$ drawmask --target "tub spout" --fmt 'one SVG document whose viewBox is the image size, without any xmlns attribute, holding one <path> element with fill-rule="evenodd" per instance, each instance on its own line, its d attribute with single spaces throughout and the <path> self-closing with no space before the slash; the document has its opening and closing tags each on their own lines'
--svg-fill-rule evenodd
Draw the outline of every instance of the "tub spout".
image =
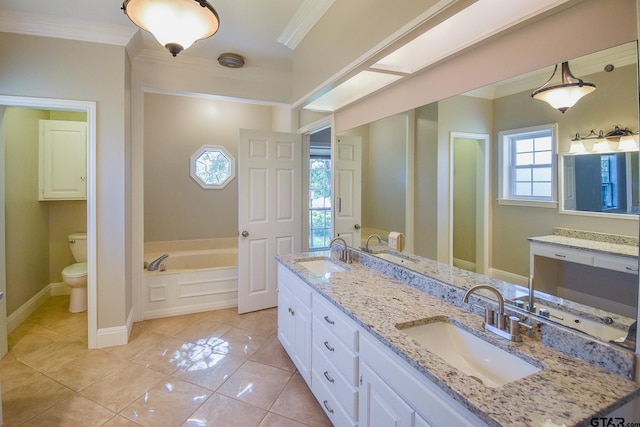
<svg viewBox="0 0 640 427">
<path fill-rule="evenodd" d="M 164 254 L 152 261 L 147 265 L 147 270 L 150 271 L 157 271 L 160 266 L 161 262 L 165 259 L 169 257 L 169 254 Z"/>
</svg>

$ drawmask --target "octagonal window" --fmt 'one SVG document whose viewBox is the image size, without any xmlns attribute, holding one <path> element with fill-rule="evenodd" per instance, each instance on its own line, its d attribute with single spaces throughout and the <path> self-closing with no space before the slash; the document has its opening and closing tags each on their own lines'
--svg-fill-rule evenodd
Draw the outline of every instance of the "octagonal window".
<svg viewBox="0 0 640 427">
<path fill-rule="evenodd" d="M 190 167 L 190 174 L 193 179 L 205 189 L 223 189 L 235 176 L 235 160 L 224 147 L 204 145 L 191 156 Z"/>
</svg>

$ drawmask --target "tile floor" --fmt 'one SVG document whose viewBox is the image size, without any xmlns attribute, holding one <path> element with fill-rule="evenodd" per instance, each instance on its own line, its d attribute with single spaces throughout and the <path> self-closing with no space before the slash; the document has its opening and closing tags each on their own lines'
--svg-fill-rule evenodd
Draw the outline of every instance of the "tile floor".
<svg viewBox="0 0 640 427">
<path fill-rule="evenodd" d="M 87 350 L 87 313 L 73 314 L 68 312 L 68 297 L 52 297 L 9 336 L 9 353 L 0 360 L 0 374 L 4 422 L 4 427 L 19 426 L 257 426 L 263 427 L 331 426 L 329 421 L 277 339 L 277 317 L 275 308 L 239 316 L 234 308 L 146 321 L 134 324 L 129 344 L 122 346 L 93 350 Z"/>
</svg>

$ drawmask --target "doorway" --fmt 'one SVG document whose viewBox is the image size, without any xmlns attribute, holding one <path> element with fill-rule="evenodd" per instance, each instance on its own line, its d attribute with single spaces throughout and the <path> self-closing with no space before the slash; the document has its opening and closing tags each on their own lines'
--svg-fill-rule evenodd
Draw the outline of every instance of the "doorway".
<svg viewBox="0 0 640 427">
<path fill-rule="evenodd" d="M 87 233 L 87 286 L 88 308 L 87 312 L 88 322 L 88 348 L 97 348 L 97 279 L 96 268 L 97 262 L 96 235 L 96 102 L 9 96 L 0 96 L 0 128 L 4 129 L 4 109 L 10 107 L 60 111 L 82 112 L 86 114 L 87 126 L 87 199 L 86 203 Z M 0 186 L 3 190 L 0 196 L 0 211 L 2 216 L 0 223 L 0 262 L 4 268 L 6 260 L 6 255 L 5 251 L 6 243 L 4 211 L 5 211 L 5 148 L 4 131 L 0 135 Z M 7 318 L 6 297 L 0 300 L 0 352 L 7 350 Z M 6 275 L 2 274 L 0 278 L 0 292 L 6 292 Z"/>
<path fill-rule="evenodd" d="M 489 239 L 489 135 L 459 132 L 452 132 L 450 138 L 450 216 L 450 264 L 471 271 L 484 275 L 488 274 Z"/>
<path fill-rule="evenodd" d="M 308 208 L 309 212 L 308 221 L 308 251 L 318 251 L 328 249 L 332 236 L 332 180 L 331 137 L 331 126 L 309 134 L 309 175 Z"/>
</svg>

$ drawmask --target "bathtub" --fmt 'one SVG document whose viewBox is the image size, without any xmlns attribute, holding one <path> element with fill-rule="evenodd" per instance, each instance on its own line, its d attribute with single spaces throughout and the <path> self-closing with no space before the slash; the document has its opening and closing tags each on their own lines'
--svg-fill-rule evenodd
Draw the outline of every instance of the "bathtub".
<svg viewBox="0 0 640 427">
<path fill-rule="evenodd" d="M 144 271 L 144 318 L 149 319 L 194 313 L 199 312 L 233 307 L 237 306 L 238 275 L 237 260 L 237 238 L 219 238 L 176 241 L 146 242 L 144 248 L 144 260 L 148 263 L 163 254 L 169 254 L 169 257 L 162 262 L 164 271 Z"/>
</svg>

